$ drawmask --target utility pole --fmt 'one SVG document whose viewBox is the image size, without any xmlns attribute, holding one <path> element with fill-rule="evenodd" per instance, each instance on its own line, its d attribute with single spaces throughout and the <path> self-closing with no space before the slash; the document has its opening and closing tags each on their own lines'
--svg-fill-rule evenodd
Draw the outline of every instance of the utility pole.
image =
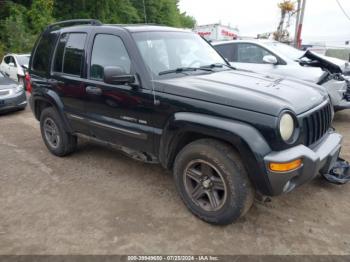
<svg viewBox="0 0 350 262">
<path fill-rule="evenodd" d="M 303 0 L 300 15 L 298 27 L 297 40 L 297 48 L 300 48 L 301 46 L 301 35 L 303 23 L 304 17 L 305 12 L 306 0 Z"/>
<path fill-rule="evenodd" d="M 143 0 L 143 4 L 144 14 L 144 21 L 146 25 L 147 23 L 147 15 L 146 11 L 145 0 Z"/>
<path fill-rule="evenodd" d="M 297 39 L 299 24 L 300 18 L 301 4 L 301 0 L 298 0 L 297 10 L 296 15 L 296 22 L 295 26 L 294 41 L 294 47 L 297 47 L 298 43 Z"/>
</svg>

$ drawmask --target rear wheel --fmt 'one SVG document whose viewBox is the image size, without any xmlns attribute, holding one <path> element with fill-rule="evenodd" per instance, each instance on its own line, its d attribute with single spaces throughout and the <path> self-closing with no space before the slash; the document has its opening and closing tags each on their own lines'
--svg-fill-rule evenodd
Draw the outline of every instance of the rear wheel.
<svg viewBox="0 0 350 262">
<path fill-rule="evenodd" d="M 177 188 L 183 201 L 192 213 L 207 222 L 215 224 L 227 224 L 236 220 L 247 212 L 252 205 L 254 198 L 254 191 L 243 165 L 236 151 L 228 144 L 212 139 L 202 139 L 189 144 L 183 148 L 176 158 L 174 166 L 174 176 Z"/>
<path fill-rule="evenodd" d="M 52 107 L 48 107 L 43 110 L 40 117 L 40 125 L 42 137 L 47 147 L 51 153 L 57 156 L 65 156 L 75 151 L 77 146 L 77 137 L 69 133 L 64 130 L 62 121 L 56 110 Z"/>
</svg>

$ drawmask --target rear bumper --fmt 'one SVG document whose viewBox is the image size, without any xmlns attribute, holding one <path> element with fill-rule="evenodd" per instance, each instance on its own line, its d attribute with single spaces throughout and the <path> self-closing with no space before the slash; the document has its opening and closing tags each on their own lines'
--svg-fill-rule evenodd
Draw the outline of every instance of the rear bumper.
<svg viewBox="0 0 350 262">
<path fill-rule="evenodd" d="M 311 180 L 320 173 L 323 174 L 328 173 L 329 171 L 334 165 L 339 155 L 341 147 L 342 137 L 340 134 L 331 131 L 315 148 L 311 149 L 303 145 L 299 145 L 283 151 L 277 152 L 272 152 L 264 157 L 267 175 L 271 186 L 271 195 L 277 195 L 288 192 L 301 185 Z M 269 163 L 274 162 L 280 162 L 280 163 L 293 161 L 297 159 L 302 159 L 302 165 L 298 168 L 294 170 L 286 172 L 274 172 L 268 169 Z"/>
<path fill-rule="evenodd" d="M 23 93 L 19 94 L 18 96 L 6 98 L 7 99 L 0 99 L 2 101 L 0 105 L 0 112 L 14 110 L 26 107 L 27 103 L 26 95 L 24 91 Z"/>
</svg>

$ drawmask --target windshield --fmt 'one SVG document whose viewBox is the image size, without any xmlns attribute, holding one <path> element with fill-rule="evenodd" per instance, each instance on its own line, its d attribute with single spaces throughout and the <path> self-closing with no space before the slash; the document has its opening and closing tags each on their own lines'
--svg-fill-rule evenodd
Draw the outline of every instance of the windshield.
<svg viewBox="0 0 350 262">
<path fill-rule="evenodd" d="M 28 55 L 21 55 L 16 57 L 18 62 L 21 66 L 24 65 L 28 65 L 29 63 L 30 56 Z"/>
<path fill-rule="evenodd" d="M 293 47 L 288 45 L 277 42 L 270 42 L 265 44 L 268 46 L 278 54 L 279 53 L 286 57 L 287 58 L 293 60 L 297 60 L 301 58 L 305 52 L 304 52 Z"/>
<path fill-rule="evenodd" d="M 198 35 L 188 32 L 143 32 L 141 33 L 134 33 L 133 35 L 141 54 L 149 70 L 153 73 L 154 77 L 159 77 L 159 73 L 171 70 L 175 70 L 181 68 L 198 68 L 214 64 L 226 64 L 225 60 L 205 41 Z"/>
</svg>

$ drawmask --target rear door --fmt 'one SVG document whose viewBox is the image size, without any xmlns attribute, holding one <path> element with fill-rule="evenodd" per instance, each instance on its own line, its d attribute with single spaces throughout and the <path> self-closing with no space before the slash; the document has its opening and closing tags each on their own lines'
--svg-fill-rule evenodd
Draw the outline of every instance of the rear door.
<svg viewBox="0 0 350 262">
<path fill-rule="evenodd" d="M 77 132 L 88 133 L 88 126 L 83 122 L 85 112 L 84 101 L 86 95 L 85 90 L 84 75 L 86 51 L 85 46 L 87 42 L 88 33 L 84 32 L 69 32 L 61 34 L 54 53 L 54 58 L 52 64 L 52 69 L 49 81 L 51 86 L 59 96 L 63 104 L 64 110 L 73 129 Z"/>
</svg>

